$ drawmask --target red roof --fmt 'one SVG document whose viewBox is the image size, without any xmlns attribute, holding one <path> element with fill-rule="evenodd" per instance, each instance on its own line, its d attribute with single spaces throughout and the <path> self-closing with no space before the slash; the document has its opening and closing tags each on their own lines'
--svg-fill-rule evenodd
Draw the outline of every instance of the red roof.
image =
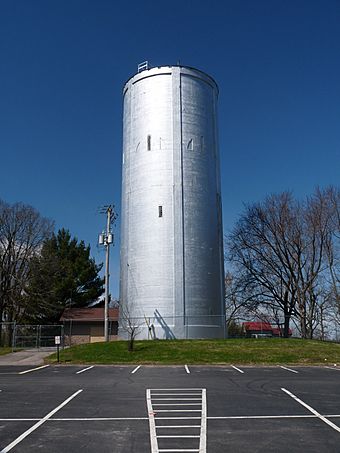
<svg viewBox="0 0 340 453">
<path fill-rule="evenodd" d="M 265 322 L 245 322 L 244 321 L 243 326 L 245 330 L 258 331 L 272 331 L 273 329 L 271 325 L 269 323 Z"/>
<path fill-rule="evenodd" d="M 65 309 L 61 317 L 60 316 L 60 321 L 69 321 L 69 320 L 81 322 L 92 321 L 104 321 L 104 307 L 100 307 L 98 308 L 75 308 Z M 119 308 L 109 308 L 109 321 L 118 321 Z"/>
</svg>

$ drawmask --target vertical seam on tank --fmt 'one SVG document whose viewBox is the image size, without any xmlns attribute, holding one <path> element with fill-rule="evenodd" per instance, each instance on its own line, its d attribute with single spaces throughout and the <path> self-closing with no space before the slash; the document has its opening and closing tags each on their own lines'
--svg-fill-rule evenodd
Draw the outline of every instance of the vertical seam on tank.
<svg viewBox="0 0 340 453">
<path fill-rule="evenodd" d="M 128 178 L 127 203 L 126 210 L 127 214 L 127 232 L 128 232 L 127 236 L 128 238 L 126 246 L 126 260 L 125 264 L 126 268 L 124 271 L 126 275 L 126 301 L 127 299 L 126 305 L 130 303 L 130 292 L 129 277 L 130 279 L 129 270 L 129 264 L 130 242 L 131 244 L 130 237 L 130 224 L 131 224 L 130 220 L 131 212 L 130 208 L 131 188 L 131 157 L 132 141 L 133 137 L 132 136 L 134 128 L 133 127 L 133 114 L 134 98 L 135 90 L 133 85 L 129 88 L 131 89 L 130 100 L 130 123 L 129 140 L 128 142 L 129 146 L 128 151 L 129 155 Z"/>
<path fill-rule="evenodd" d="M 225 338 L 225 304 L 224 295 L 225 291 L 224 284 L 224 264 L 223 241 L 223 226 L 222 207 L 221 184 L 220 161 L 219 139 L 218 134 L 217 107 L 217 96 L 215 93 L 213 100 L 214 106 L 213 113 L 214 129 L 215 151 L 216 184 L 218 191 L 218 201 L 217 212 L 218 216 L 217 220 L 218 224 L 218 232 L 219 236 L 218 240 L 219 246 L 219 256 L 220 274 L 221 284 L 220 289 L 221 305 L 220 309 L 222 318 L 220 323 L 223 323 L 223 335 Z"/>
<path fill-rule="evenodd" d="M 180 124 L 180 153 L 181 171 L 181 211 L 182 223 L 181 227 L 182 241 L 182 294 L 183 306 L 184 326 L 186 330 L 186 295 L 185 272 L 185 246 L 184 223 L 184 187 L 183 180 L 184 182 L 183 173 L 184 169 L 183 164 L 183 136 L 182 113 L 182 73 L 180 68 L 179 70 L 179 102 Z"/>
</svg>

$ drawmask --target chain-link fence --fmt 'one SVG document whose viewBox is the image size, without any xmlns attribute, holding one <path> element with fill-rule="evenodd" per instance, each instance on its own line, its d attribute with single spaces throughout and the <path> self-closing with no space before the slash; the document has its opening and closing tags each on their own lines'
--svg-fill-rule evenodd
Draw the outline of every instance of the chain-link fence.
<svg viewBox="0 0 340 453">
<path fill-rule="evenodd" d="M 120 316 L 118 333 L 120 338 L 126 339 L 133 333 L 136 339 L 177 339 L 206 338 L 224 338 L 226 335 L 226 324 L 224 315 L 204 315 L 164 316 L 156 309 L 153 316 L 129 316 L 124 310 Z"/>
<path fill-rule="evenodd" d="M 18 348 L 34 348 L 55 347 L 55 336 L 61 336 L 61 346 L 63 347 L 64 330 L 62 325 L 20 325 L 16 324 L 14 327 L 12 339 L 13 339 L 12 344 L 13 349 Z"/>
<path fill-rule="evenodd" d="M 179 338 L 183 339 L 200 338 L 263 338 L 268 337 L 278 338 L 286 336 L 291 337 L 301 337 L 300 333 L 296 324 L 291 320 L 288 331 L 289 332 L 285 332 L 283 317 L 248 313 L 248 316 L 226 315 L 209 315 L 162 316 L 156 309 L 153 316 L 129 316 L 123 313 L 120 316 L 118 333 L 120 338 L 127 338 L 133 333 L 137 339 L 174 339 Z"/>
</svg>

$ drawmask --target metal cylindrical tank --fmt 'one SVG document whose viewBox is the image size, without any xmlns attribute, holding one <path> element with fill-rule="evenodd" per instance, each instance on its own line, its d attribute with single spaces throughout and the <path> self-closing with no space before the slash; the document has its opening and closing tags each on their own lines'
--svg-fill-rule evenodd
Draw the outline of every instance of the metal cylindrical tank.
<svg viewBox="0 0 340 453">
<path fill-rule="evenodd" d="M 127 324 L 136 325 L 140 338 L 212 338 L 225 337 L 223 254 L 221 200 L 217 127 L 217 106 L 218 88 L 214 80 L 202 71 L 182 66 L 165 66 L 145 70 L 130 78 L 124 88 L 122 188 L 120 305 L 120 336 L 127 337 Z"/>
</svg>

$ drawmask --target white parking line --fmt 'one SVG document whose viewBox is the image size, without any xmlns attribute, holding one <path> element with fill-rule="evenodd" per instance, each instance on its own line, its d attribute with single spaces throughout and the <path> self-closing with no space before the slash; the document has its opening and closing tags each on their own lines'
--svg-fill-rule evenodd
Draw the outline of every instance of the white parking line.
<svg viewBox="0 0 340 453">
<path fill-rule="evenodd" d="M 150 444 L 151 442 L 151 453 L 158 453 L 158 445 L 156 431 L 154 413 L 152 406 L 151 397 L 151 393 L 150 389 L 147 389 L 146 392 L 147 406 L 149 418 Z"/>
<path fill-rule="evenodd" d="M 133 374 L 137 372 L 140 367 L 141 369 L 141 365 L 138 366 L 130 373 Z"/>
<path fill-rule="evenodd" d="M 310 406 L 297 397 L 289 391 L 284 388 L 281 388 L 282 392 L 283 391 L 300 404 L 311 412 L 321 420 L 337 431 L 340 432 L 340 428 L 336 425 L 330 421 L 324 416 L 323 416 L 318 412 Z"/>
<path fill-rule="evenodd" d="M 207 416 L 207 420 L 239 420 L 283 419 L 300 419 L 319 418 L 318 416 L 311 414 L 301 414 L 299 415 L 265 415 L 243 416 Z M 102 421 L 106 422 L 107 421 L 145 421 L 150 419 L 147 417 L 108 417 L 76 418 L 56 418 L 48 418 L 47 422 L 84 422 L 88 421 L 90 422 L 94 421 L 98 422 Z M 42 418 L 0 418 L 0 422 L 23 422 L 38 421 Z M 201 425 L 158 425 L 155 429 L 160 429 L 164 428 L 168 429 L 173 428 L 201 428 Z M 201 417 L 161 417 L 160 420 L 201 420 Z M 329 418 L 340 418 L 340 414 L 325 414 L 324 417 Z"/>
<path fill-rule="evenodd" d="M 175 398 L 153 398 L 153 401 L 174 401 L 172 400 L 181 401 L 201 401 L 201 398 L 181 398 L 177 397 Z"/>
<path fill-rule="evenodd" d="M 94 366 L 90 366 L 86 368 L 76 372 L 76 374 L 80 374 L 89 370 L 93 368 L 94 368 Z"/>
<path fill-rule="evenodd" d="M 196 392 L 189 394 L 201 398 L 181 398 L 187 389 L 157 389 L 154 394 L 155 389 L 147 389 L 147 402 L 149 421 L 151 448 L 151 453 L 174 452 L 189 452 L 206 453 L 206 425 L 207 421 L 206 398 L 206 389 L 188 389 Z M 186 448 L 174 448 L 170 445 L 165 448 L 162 444 L 162 439 L 186 439 L 191 440 L 191 444 Z M 174 424 L 170 424 L 175 420 L 184 420 L 188 423 L 182 425 Z M 163 394 L 171 395 L 172 398 L 154 398 L 154 395 L 165 395 Z M 168 413 L 183 413 L 183 416 L 167 416 Z M 159 424 L 161 420 L 167 420 L 169 424 L 165 425 Z M 192 413 L 199 413 L 199 416 L 193 416 Z M 158 403 L 154 401 L 165 401 L 171 401 Z M 165 409 L 158 409 L 158 407 L 164 407 L 168 407 Z M 201 408 L 193 409 L 196 405 Z M 171 433 L 163 430 L 167 430 L 171 429 Z M 190 402 L 193 400 L 201 402 Z M 187 402 L 177 402 L 185 400 Z M 163 391 L 165 393 L 157 393 Z"/>
<path fill-rule="evenodd" d="M 22 375 L 23 374 L 29 373 L 34 371 L 42 369 L 51 366 L 49 365 L 46 365 L 42 366 L 35 368 L 20 372 L 18 374 Z"/>
<path fill-rule="evenodd" d="M 206 388 L 202 389 L 202 403 L 201 424 L 201 429 L 200 436 L 201 434 L 199 448 L 199 453 L 206 453 L 206 447 L 207 427 L 207 412 L 206 393 Z"/>
<path fill-rule="evenodd" d="M 157 409 L 156 413 L 172 412 L 186 412 L 184 413 L 191 412 L 201 412 L 201 410 L 190 409 L 186 410 L 174 410 L 176 409 L 169 410 L 171 409 L 167 410 L 163 410 L 165 409 L 159 410 Z"/>
<path fill-rule="evenodd" d="M 336 371 L 340 371 L 340 368 L 333 367 L 327 366 L 323 367 L 329 369 L 331 369 Z"/>
<path fill-rule="evenodd" d="M 195 396 L 202 395 L 199 393 L 177 393 L 177 395 L 191 396 Z M 152 393 L 152 396 L 157 395 L 157 396 L 166 395 L 173 395 L 173 393 Z M 174 390 L 185 390 L 183 389 L 171 389 Z M 191 390 L 195 390 L 197 389 L 193 389 Z"/>
<path fill-rule="evenodd" d="M 185 369 L 188 374 L 190 374 L 190 371 L 187 365 L 185 365 Z"/>
<path fill-rule="evenodd" d="M 298 373 L 298 371 L 294 370 L 284 366 L 281 366 L 279 367 L 285 370 L 289 371 L 293 373 Z"/>
<path fill-rule="evenodd" d="M 159 449 L 159 451 L 160 453 L 171 452 L 175 453 L 182 452 L 194 452 L 199 453 L 199 450 L 197 449 L 179 449 L 175 448 L 177 449 Z"/>
<path fill-rule="evenodd" d="M 240 369 L 235 366 L 231 365 L 232 368 L 243 374 L 244 374 L 244 371 Z"/>
<path fill-rule="evenodd" d="M 68 398 L 62 403 L 50 412 L 43 418 L 40 420 L 34 425 L 23 433 L 7 446 L 3 449 L 2 449 L 0 453 L 6 453 L 8 452 L 33 432 L 43 424 L 49 419 L 57 412 L 67 404 L 80 393 L 84 390 L 80 389 Z"/>
<path fill-rule="evenodd" d="M 201 403 L 153 403 L 153 406 L 197 406 L 201 406 Z"/>
<path fill-rule="evenodd" d="M 201 388 L 165 388 L 167 389 L 161 388 L 154 388 L 156 389 L 152 389 L 152 394 L 155 391 L 197 391 L 201 392 Z"/>
<path fill-rule="evenodd" d="M 155 427 L 157 428 L 155 429 L 161 429 L 165 428 L 167 429 L 171 429 L 175 428 L 176 429 L 181 428 L 179 429 L 186 428 L 201 428 L 201 425 L 160 425 Z"/>
<path fill-rule="evenodd" d="M 157 435 L 157 438 L 200 438 L 200 436 L 198 435 Z"/>
</svg>

